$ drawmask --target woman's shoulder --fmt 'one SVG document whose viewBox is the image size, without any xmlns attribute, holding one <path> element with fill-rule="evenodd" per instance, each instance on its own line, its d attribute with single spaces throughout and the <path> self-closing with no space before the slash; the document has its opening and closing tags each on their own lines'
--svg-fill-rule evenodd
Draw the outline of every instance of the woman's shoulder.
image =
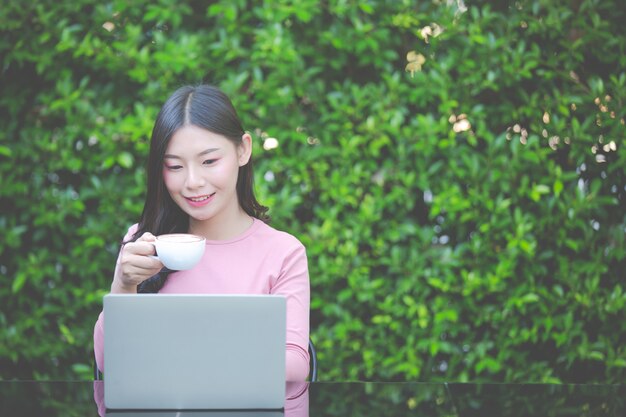
<svg viewBox="0 0 626 417">
<path fill-rule="evenodd" d="M 269 244 L 295 248 L 304 248 L 304 246 L 300 240 L 295 236 L 285 231 L 276 228 L 260 220 L 254 220 L 259 223 L 257 231 L 257 238 L 261 239 Z"/>
</svg>

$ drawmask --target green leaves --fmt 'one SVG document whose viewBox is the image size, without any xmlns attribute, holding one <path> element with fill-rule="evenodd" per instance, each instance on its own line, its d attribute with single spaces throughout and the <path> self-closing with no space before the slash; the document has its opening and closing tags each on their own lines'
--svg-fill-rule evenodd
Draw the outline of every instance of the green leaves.
<svg viewBox="0 0 626 417">
<path fill-rule="evenodd" d="M 0 207 L 0 275 L 7 285 L 0 286 L 0 362 L 3 377 L 90 378 L 92 327 L 110 283 L 121 237 L 142 211 L 147 144 L 157 111 L 168 94 L 183 83 L 216 83 L 230 95 L 253 141 L 258 196 L 270 207 L 274 226 L 297 235 L 307 247 L 312 284 L 311 327 L 325 379 L 398 379 L 463 381 L 620 382 L 626 374 L 624 328 L 626 249 L 624 121 L 626 93 L 624 11 L 613 2 L 582 1 L 579 5 L 522 1 L 514 6 L 425 2 L 216 1 L 209 5 L 169 1 L 96 3 L 86 0 L 71 3 L 8 5 L 0 10 L 2 71 L 0 105 Z"/>
</svg>

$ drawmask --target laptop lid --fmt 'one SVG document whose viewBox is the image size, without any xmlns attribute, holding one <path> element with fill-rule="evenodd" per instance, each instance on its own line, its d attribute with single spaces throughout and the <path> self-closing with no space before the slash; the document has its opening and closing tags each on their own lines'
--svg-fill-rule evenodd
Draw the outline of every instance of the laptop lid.
<svg viewBox="0 0 626 417">
<path fill-rule="evenodd" d="M 148 294 L 109 294 L 104 297 L 104 398 L 107 409 L 278 409 L 284 407 L 285 387 L 286 301 L 283 296 L 267 295 Z"/>
</svg>

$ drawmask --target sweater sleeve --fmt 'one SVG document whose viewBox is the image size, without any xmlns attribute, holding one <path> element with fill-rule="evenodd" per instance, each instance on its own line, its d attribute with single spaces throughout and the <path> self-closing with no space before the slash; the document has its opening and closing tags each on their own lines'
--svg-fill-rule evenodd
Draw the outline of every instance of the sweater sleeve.
<svg viewBox="0 0 626 417">
<path fill-rule="evenodd" d="M 93 339 L 94 345 L 94 354 L 96 362 L 97 368 L 102 372 L 104 368 L 104 322 L 103 311 L 99 315 L 94 327 Z"/>
<path fill-rule="evenodd" d="M 101 311 L 96 322 L 94 326 L 93 343 L 94 341 L 94 354 L 96 362 L 97 367 L 102 373 L 104 370 L 104 316 L 103 311 Z M 118 269 L 120 260 L 118 255 L 118 259 L 116 265 Z"/>
<path fill-rule="evenodd" d="M 94 326 L 93 340 L 94 346 L 94 354 L 97 367 L 100 371 L 104 371 L 104 316 L 102 311 L 101 311 Z M 126 242 L 131 238 L 137 229 L 137 223 L 136 225 L 131 226 L 124 237 L 123 241 Z M 120 263 L 121 249 L 117 259 L 115 269 L 119 268 Z"/>
<path fill-rule="evenodd" d="M 305 381 L 309 372 L 309 355 L 308 351 L 309 329 L 310 288 L 307 258 L 305 247 L 298 241 L 287 254 L 284 259 L 281 273 L 271 289 L 271 293 L 285 296 L 287 304 L 286 353 L 286 381 Z"/>
</svg>

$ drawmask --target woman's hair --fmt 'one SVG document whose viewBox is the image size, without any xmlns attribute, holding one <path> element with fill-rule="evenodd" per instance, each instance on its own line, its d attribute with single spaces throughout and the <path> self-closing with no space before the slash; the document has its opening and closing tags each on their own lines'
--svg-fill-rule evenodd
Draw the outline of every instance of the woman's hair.
<svg viewBox="0 0 626 417">
<path fill-rule="evenodd" d="M 189 216 L 176 205 L 166 188 L 163 177 L 163 165 L 164 155 L 173 134 L 184 126 L 192 125 L 223 136 L 238 146 L 242 144 L 242 137 L 245 133 L 235 109 L 227 95 L 213 85 L 182 86 L 169 97 L 159 112 L 152 132 L 147 170 L 147 191 L 143 211 L 139 221 L 137 230 L 130 241 L 135 241 L 147 231 L 155 235 L 170 233 L 188 233 Z M 247 164 L 239 168 L 236 190 L 240 206 L 249 215 L 265 222 L 269 221 L 266 208 L 258 202 L 254 194 L 252 156 Z M 167 274 L 159 273 L 155 277 Z M 156 290 L 160 289 L 162 282 Z"/>
</svg>

